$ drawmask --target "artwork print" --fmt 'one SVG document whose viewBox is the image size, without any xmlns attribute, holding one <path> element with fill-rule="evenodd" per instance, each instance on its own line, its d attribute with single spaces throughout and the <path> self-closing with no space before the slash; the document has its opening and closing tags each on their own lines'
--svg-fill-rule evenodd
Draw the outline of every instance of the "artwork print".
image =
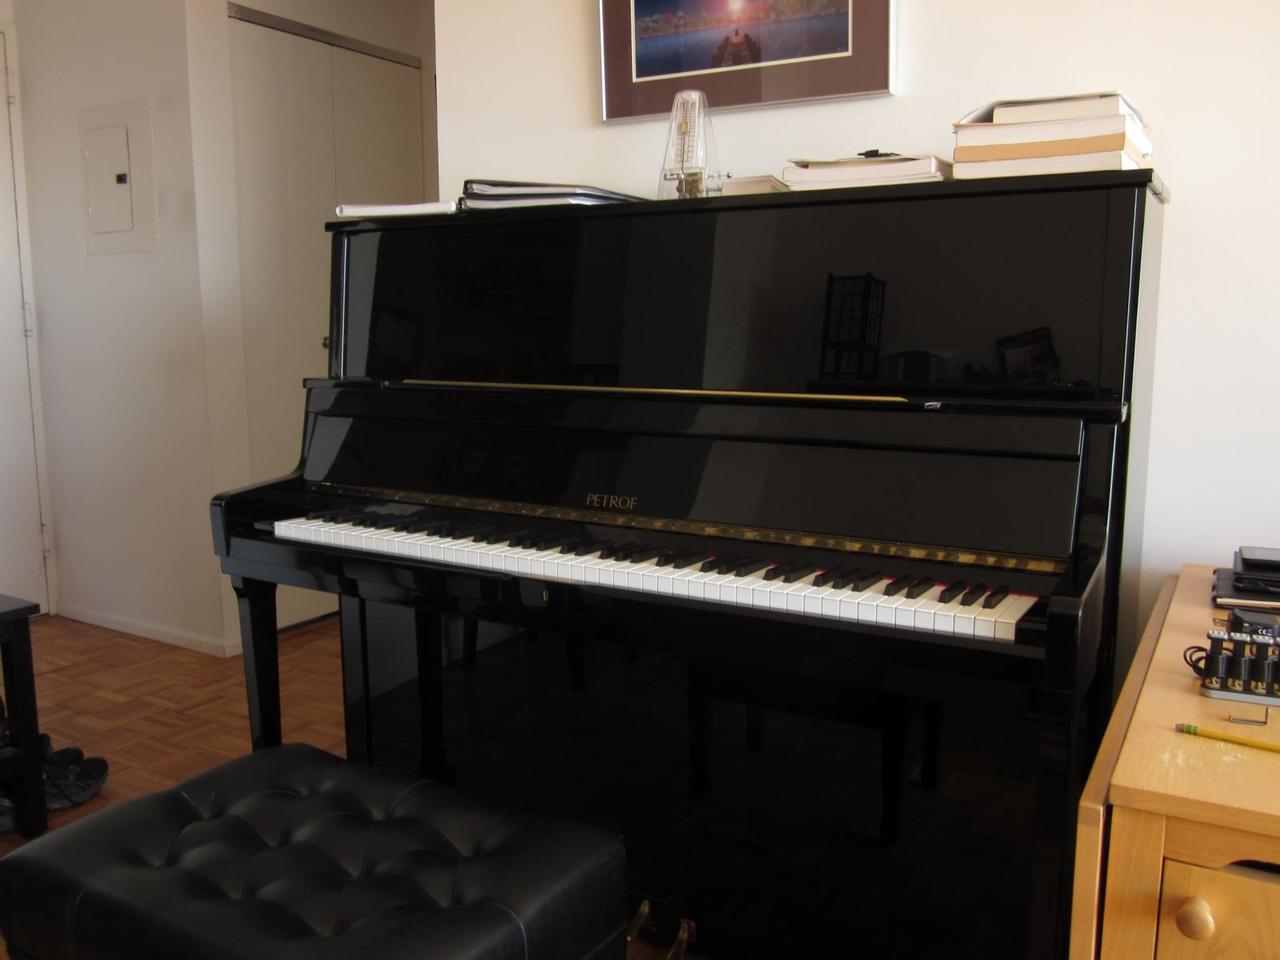
<svg viewBox="0 0 1280 960">
<path fill-rule="evenodd" d="M 632 79 L 636 82 L 703 75 L 714 72 L 757 68 L 767 64 L 796 63 L 851 55 L 852 0 L 630 0 L 633 38 Z"/>
<path fill-rule="evenodd" d="M 892 0 L 600 0 L 602 111 L 605 120 L 667 115 L 677 92 L 694 88 L 704 93 L 711 109 L 781 103 L 824 98 L 889 94 L 893 84 Z"/>
</svg>

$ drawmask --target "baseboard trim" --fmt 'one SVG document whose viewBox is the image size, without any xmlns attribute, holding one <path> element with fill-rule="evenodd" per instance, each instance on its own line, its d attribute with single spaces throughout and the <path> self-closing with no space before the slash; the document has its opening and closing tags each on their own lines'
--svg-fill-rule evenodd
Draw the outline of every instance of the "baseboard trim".
<svg viewBox="0 0 1280 960">
<path fill-rule="evenodd" d="M 60 602 L 58 606 L 57 615 L 124 633 L 158 641 L 170 645 L 222 658 L 240 655 L 239 643 L 232 648 L 220 638 L 188 633 L 165 626 L 113 615 Z"/>
</svg>

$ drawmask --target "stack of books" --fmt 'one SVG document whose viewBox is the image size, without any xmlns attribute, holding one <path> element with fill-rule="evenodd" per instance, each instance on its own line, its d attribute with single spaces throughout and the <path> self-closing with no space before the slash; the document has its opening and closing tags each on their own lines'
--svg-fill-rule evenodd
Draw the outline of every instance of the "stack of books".
<svg viewBox="0 0 1280 960">
<path fill-rule="evenodd" d="M 955 124 L 954 178 L 962 179 L 1115 170 L 1131 170 L 1149 167 L 1154 144 L 1139 112 L 1120 93 L 1112 92 L 1052 98 L 1001 101 L 976 109 Z"/>
<path fill-rule="evenodd" d="M 591 186 L 534 182 L 468 179 L 464 183 L 464 191 L 457 204 L 459 209 L 468 210 L 497 209 L 565 204 L 588 205 L 634 202 L 643 198 Z"/>
<path fill-rule="evenodd" d="M 936 181 L 950 179 L 952 163 L 932 155 L 903 155 L 869 151 L 859 156 L 831 160 L 791 159 L 782 172 L 782 181 L 792 190 L 811 190 Z"/>
</svg>

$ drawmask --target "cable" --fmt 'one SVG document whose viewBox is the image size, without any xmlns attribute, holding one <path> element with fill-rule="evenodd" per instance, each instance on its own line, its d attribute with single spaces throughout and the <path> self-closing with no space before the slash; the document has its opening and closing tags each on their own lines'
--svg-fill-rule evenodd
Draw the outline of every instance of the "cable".
<svg viewBox="0 0 1280 960">
<path fill-rule="evenodd" d="M 1205 662 L 1209 652 L 1208 648 L 1197 645 L 1193 645 L 1186 648 L 1183 652 L 1184 663 L 1198 676 L 1202 678 L 1205 676 Z"/>
</svg>

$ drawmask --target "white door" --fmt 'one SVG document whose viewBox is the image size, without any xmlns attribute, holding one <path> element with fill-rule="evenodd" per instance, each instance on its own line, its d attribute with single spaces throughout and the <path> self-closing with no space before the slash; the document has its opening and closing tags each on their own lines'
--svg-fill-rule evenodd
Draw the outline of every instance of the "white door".
<svg viewBox="0 0 1280 960">
<path fill-rule="evenodd" d="M 339 202 L 413 202 L 423 198 L 421 75 L 417 69 L 233 18 L 229 22 L 239 207 L 242 301 L 244 308 L 251 478 L 256 483 L 280 476 L 295 467 L 301 450 L 305 398 L 304 377 L 326 377 L 328 353 L 322 344 L 329 327 L 330 238 L 324 228 Z M 282 626 L 319 616 L 335 608 L 332 596 L 284 587 L 278 591 L 278 619 Z"/>
<path fill-rule="evenodd" d="M 49 607 L 38 478 L 31 374 L 18 233 L 14 160 L 9 111 L 8 61 L 5 55 L 9 38 L 0 32 L 0 142 L 0 593 L 38 602 L 45 611 Z"/>
</svg>

